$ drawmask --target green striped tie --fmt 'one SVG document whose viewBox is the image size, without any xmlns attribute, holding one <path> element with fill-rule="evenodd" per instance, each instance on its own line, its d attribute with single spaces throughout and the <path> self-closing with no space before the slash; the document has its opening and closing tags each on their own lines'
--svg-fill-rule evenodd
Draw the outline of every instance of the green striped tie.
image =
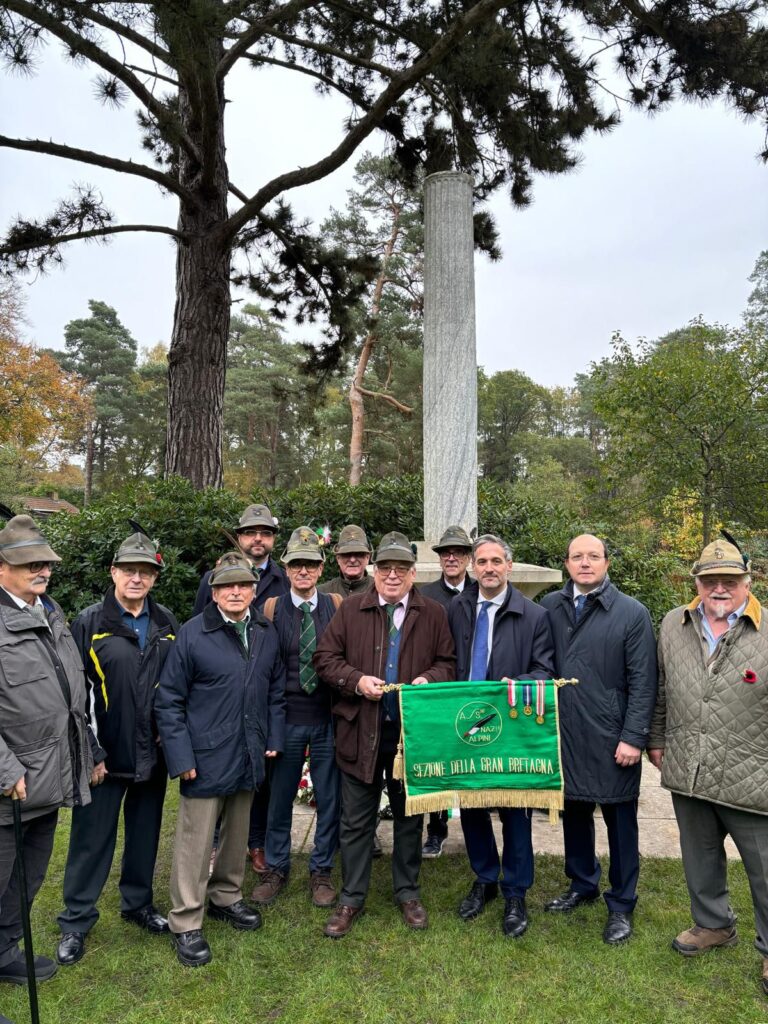
<svg viewBox="0 0 768 1024">
<path fill-rule="evenodd" d="M 316 648 L 316 628 L 311 612 L 311 606 L 309 602 L 304 602 L 299 606 L 302 613 L 301 631 L 299 641 L 299 679 L 301 687 L 307 694 L 313 693 L 318 686 L 318 678 L 312 663 L 312 657 Z"/>
</svg>

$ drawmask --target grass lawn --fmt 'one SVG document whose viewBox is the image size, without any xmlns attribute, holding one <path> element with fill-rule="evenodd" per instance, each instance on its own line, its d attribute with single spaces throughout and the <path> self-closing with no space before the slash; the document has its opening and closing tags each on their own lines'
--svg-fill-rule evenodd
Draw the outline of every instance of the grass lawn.
<svg viewBox="0 0 768 1024">
<path fill-rule="evenodd" d="M 321 935 L 326 912 L 312 908 L 307 895 L 305 855 L 296 859 L 289 889 L 264 915 L 264 928 L 252 934 L 237 933 L 219 921 L 205 924 L 215 959 L 209 967 L 186 970 L 177 962 L 167 937 L 152 937 L 121 921 L 114 872 L 100 903 L 102 917 L 88 937 L 85 959 L 39 987 L 42 1024 L 258 1024 L 275 1021 L 291 1024 L 396 1024 L 494 1024 L 498 1022 L 650 1024 L 755 1024 L 768 1021 L 768 1002 L 759 991 L 760 957 L 752 946 L 754 923 L 746 878 L 740 863 L 730 866 L 732 902 L 739 916 L 740 946 L 687 960 L 671 951 L 670 939 L 691 921 L 680 862 L 644 859 L 641 877 L 641 901 L 635 916 L 636 935 L 626 947 L 610 948 L 600 941 L 605 909 L 601 902 L 562 919 L 543 913 L 544 902 L 565 887 L 560 857 L 538 856 L 536 882 L 528 898 L 530 929 L 521 940 L 505 940 L 500 931 L 501 901 L 496 900 L 474 923 L 461 923 L 455 910 L 472 879 L 464 856 L 443 857 L 423 865 L 422 892 L 432 920 L 426 933 L 408 932 L 391 903 L 390 859 L 376 861 L 367 912 L 345 939 L 334 942 Z M 49 874 L 32 911 L 36 952 L 53 955 L 70 814 L 63 812 Z M 157 905 L 167 910 L 176 785 L 172 783 L 158 867 Z M 17 1024 L 29 1022 L 26 988 L 0 986 L 0 1011 Z"/>
</svg>

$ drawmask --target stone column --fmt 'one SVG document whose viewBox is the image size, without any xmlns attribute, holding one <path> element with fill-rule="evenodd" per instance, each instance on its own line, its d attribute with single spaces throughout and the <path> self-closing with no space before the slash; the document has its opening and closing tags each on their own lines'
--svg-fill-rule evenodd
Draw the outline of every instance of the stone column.
<svg viewBox="0 0 768 1024">
<path fill-rule="evenodd" d="M 424 191 L 425 217 L 423 411 L 424 492 L 424 537 L 427 544 L 435 543 L 448 525 L 461 524 L 468 532 L 477 526 L 477 369 L 475 339 L 474 248 L 473 236 L 472 177 L 462 172 L 440 172 L 426 177 Z"/>
</svg>

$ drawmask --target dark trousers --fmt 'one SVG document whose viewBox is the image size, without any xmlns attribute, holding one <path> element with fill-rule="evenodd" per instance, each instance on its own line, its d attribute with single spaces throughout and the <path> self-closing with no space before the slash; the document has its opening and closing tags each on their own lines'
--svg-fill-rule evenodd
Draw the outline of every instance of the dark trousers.
<svg viewBox="0 0 768 1024">
<path fill-rule="evenodd" d="M 727 880 L 727 861 L 724 845 L 725 836 L 730 834 L 741 856 L 750 887 L 754 911 L 756 932 L 755 946 L 764 957 L 768 957 L 768 815 L 741 810 L 673 793 L 673 804 L 679 828 L 682 858 L 694 922 L 703 928 L 716 929 L 730 927 L 736 920 L 730 904 Z"/>
<path fill-rule="evenodd" d="M 16 873 L 16 849 L 13 823 L 0 826 L 0 968 L 5 966 L 20 957 L 19 941 L 22 935 L 20 896 Z M 30 906 L 43 881 L 52 852 L 58 812 L 54 811 L 22 822 L 23 853 L 26 876 L 28 901 Z"/>
<path fill-rule="evenodd" d="M 163 805 L 167 782 L 166 770 L 157 768 L 147 782 L 136 782 L 107 775 L 103 784 L 91 787 L 91 804 L 73 809 L 68 855 L 64 874 L 63 893 L 65 908 L 58 918 L 61 931 L 87 933 L 100 917 L 95 905 L 106 883 L 114 858 L 121 807 L 124 819 L 124 843 L 119 884 L 122 911 L 135 911 L 153 903 L 153 878 L 161 828 Z"/>
<path fill-rule="evenodd" d="M 394 897 L 397 904 L 421 897 L 418 883 L 421 861 L 423 815 L 405 816 L 405 792 L 401 781 L 393 779 L 392 772 L 395 751 L 379 752 L 372 784 L 365 783 L 342 771 L 341 776 L 342 805 L 340 835 L 342 874 L 342 887 L 340 903 L 358 907 L 363 906 L 369 888 L 372 865 L 373 842 L 384 776 L 393 815 L 393 842 L 392 869 Z"/>
<path fill-rule="evenodd" d="M 433 812 L 429 814 L 427 826 L 427 837 L 435 836 L 441 839 L 447 838 L 448 832 L 448 812 L 444 810 L 439 812 Z"/>
<path fill-rule="evenodd" d="M 339 842 L 340 792 L 339 770 L 336 764 L 332 723 L 319 725 L 286 725 L 283 751 L 274 761 L 272 766 L 268 820 L 266 838 L 266 859 L 269 867 L 287 874 L 290 866 L 292 811 L 305 759 L 305 752 L 309 747 L 310 769 L 317 814 L 313 849 L 310 857 L 309 872 L 330 872 Z"/>
<path fill-rule="evenodd" d="M 609 912 L 632 913 L 637 902 L 637 885 L 640 867 L 637 810 L 637 799 L 618 803 L 600 804 L 601 810 L 606 825 L 609 845 L 609 875 L 610 889 L 603 894 Z M 563 825 L 566 875 L 571 881 L 571 890 L 586 895 L 597 894 L 602 870 L 595 853 L 594 802 L 566 800 L 564 804 Z"/>
<path fill-rule="evenodd" d="M 502 825 L 503 845 L 502 856 L 500 860 L 489 810 L 483 809 L 462 809 L 460 818 L 470 864 L 479 881 L 487 884 L 500 882 L 502 894 L 506 897 L 524 897 L 534 881 L 534 860 L 533 855 L 530 810 L 515 808 L 497 808 Z"/>
</svg>

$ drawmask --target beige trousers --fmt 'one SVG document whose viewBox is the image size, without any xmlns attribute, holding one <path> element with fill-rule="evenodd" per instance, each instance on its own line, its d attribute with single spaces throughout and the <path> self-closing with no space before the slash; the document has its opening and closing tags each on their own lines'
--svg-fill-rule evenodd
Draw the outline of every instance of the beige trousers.
<svg viewBox="0 0 768 1024">
<path fill-rule="evenodd" d="M 202 928 L 206 895 L 213 904 L 226 908 L 241 899 L 248 837 L 250 810 L 253 795 L 252 791 L 240 791 L 227 797 L 196 798 L 180 797 L 170 883 L 171 910 L 168 917 L 171 932 L 179 933 Z M 221 814 L 218 851 L 209 877 L 211 851 L 216 821 Z"/>
</svg>

